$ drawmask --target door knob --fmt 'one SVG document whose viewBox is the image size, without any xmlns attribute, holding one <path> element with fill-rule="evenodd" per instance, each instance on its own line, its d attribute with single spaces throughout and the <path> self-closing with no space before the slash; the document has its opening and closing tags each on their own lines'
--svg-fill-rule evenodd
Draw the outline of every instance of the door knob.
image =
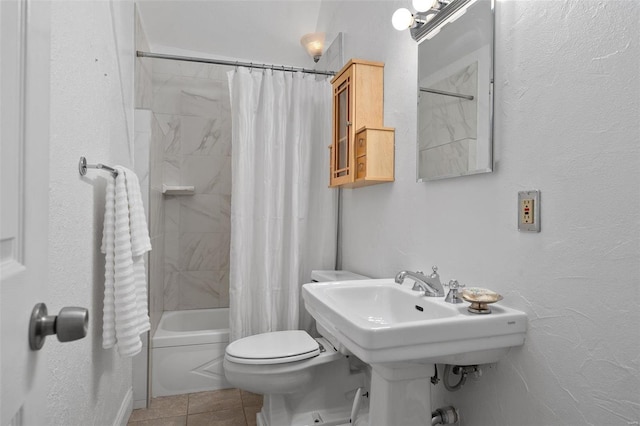
<svg viewBox="0 0 640 426">
<path fill-rule="evenodd" d="M 66 307 L 61 309 L 58 315 L 48 315 L 47 306 L 43 303 L 37 303 L 33 309 L 29 326 L 29 345 L 32 350 L 40 350 L 44 345 L 46 336 L 56 334 L 60 342 L 65 342 L 72 341 L 84 338 L 87 334 L 89 314 L 87 309 L 79 307 Z"/>
</svg>

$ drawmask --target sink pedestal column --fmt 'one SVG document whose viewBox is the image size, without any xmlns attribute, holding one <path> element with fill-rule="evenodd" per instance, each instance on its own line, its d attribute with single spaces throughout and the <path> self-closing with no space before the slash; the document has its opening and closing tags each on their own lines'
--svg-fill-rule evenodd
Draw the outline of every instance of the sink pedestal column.
<svg viewBox="0 0 640 426">
<path fill-rule="evenodd" d="M 432 386 L 430 379 L 434 374 L 434 364 L 397 363 L 397 364 L 372 364 L 371 395 L 369 414 L 369 426 L 410 425 L 431 425 L 431 406 L 430 395 Z"/>
</svg>

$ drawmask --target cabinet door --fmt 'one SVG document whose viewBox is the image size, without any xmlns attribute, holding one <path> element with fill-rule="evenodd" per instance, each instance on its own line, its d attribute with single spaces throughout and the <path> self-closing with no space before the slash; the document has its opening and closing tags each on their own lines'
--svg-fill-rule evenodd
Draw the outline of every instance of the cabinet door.
<svg viewBox="0 0 640 426">
<path fill-rule="evenodd" d="M 353 181 L 352 158 L 352 141 L 353 137 L 352 126 L 352 73 L 349 71 L 343 74 L 340 79 L 334 83 L 334 97 L 333 101 L 334 109 L 334 119 L 332 159 L 333 168 L 331 176 L 331 186 L 334 186 Z"/>
</svg>

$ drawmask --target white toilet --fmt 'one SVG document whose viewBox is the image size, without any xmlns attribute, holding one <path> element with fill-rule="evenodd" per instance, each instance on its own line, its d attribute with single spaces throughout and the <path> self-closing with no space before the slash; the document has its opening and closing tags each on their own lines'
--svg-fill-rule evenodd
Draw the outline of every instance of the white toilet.
<svg viewBox="0 0 640 426">
<path fill-rule="evenodd" d="M 259 334 L 234 341 L 227 346 L 224 362 L 225 377 L 232 385 L 245 390 L 264 395 L 264 403 L 261 411 L 257 416 L 257 426 L 279 426 L 338 425 L 348 423 L 357 389 L 365 387 L 365 374 L 358 366 L 358 361 L 341 354 L 324 338 L 314 338 L 304 331 L 294 330 Z M 313 271 L 311 277 L 313 282 L 321 282 L 366 279 L 366 277 L 346 271 Z"/>
</svg>

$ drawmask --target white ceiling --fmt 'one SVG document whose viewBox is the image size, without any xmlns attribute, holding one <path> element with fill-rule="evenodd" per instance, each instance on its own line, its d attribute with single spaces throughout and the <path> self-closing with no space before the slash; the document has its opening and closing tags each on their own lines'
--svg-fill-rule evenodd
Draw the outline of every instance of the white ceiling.
<svg viewBox="0 0 640 426">
<path fill-rule="evenodd" d="M 316 30 L 321 0 L 291 0 L 287 1 L 253 0 L 137 0 L 138 9 L 152 52 L 176 54 L 190 52 L 201 52 L 202 56 L 231 58 L 253 62 L 310 67 L 314 65 L 313 61 L 300 44 L 299 39 L 305 34 Z"/>
</svg>

